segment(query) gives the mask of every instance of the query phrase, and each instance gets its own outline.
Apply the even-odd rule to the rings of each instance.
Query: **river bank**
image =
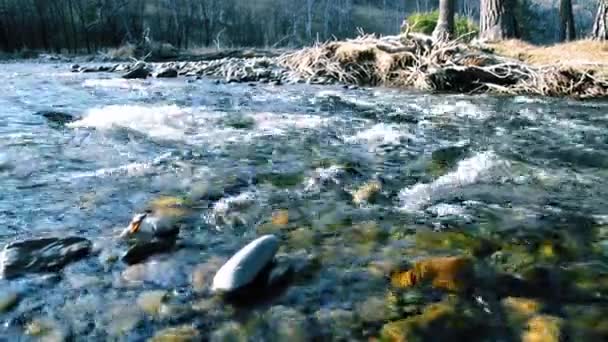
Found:
[[[497,43],[466,43],[455,41],[444,43],[435,42],[430,36],[413,33],[408,33],[397,36],[379,37],[368,35],[349,40],[328,42],[297,50],[231,50],[176,54],[170,62],[156,63],[142,63],[133,59],[112,66],[76,67],[74,71],[88,72],[101,71],[129,72],[141,67],[146,71],[139,73],[140,77],[178,75],[194,77],[213,77],[229,83],[238,82],[333,84],[343,84],[349,86],[378,86],[440,92],[475,94],[484,93],[522,95],[533,95],[582,99],[608,98],[608,48],[602,42],[582,41],[548,47],[536,47],[517,41],[509,41]]]

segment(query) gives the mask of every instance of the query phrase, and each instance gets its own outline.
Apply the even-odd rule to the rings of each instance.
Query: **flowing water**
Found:
[[[212,80],[121,80],[114,74],[77,74],[62,64],[1,64],[0,123],[0,243],[45,236],[83,236],[94,242],[96,253],[61,270],[57,275],[34,274],[12,280],[1,280],[0,290],[18,292],[19,302],[1,315],[0,335],[13,340],[47,337],[80,340],[143,340],[166,328],[178,326],[194,327],[201,339],[224,340],[230,337],[240,340],[329,339],[361,340],[379,336],[388,322],[405,321],[422,329],[422,336],[433,336],[417,319],[434,301],[458,307],[450,318],[478,327],[473,340],[518,340],[533,323],[510,318],[508,299],[526,297],[542,308],[529,315],[558,326],[561,335],[576,339],[606,337],[608,328],[608,190],[608,103],[543,98],[441,95],[382,89],[344,89],[340,86],[217,84]],[[270,231],[283,241],[278,256],[302,263],[293,280],[260,303],[232,304],[210,294],[207,286],[221,263],[247,242]],[[189,203],[193,218],[180,232],[184,247],[130,267],[119,261],[108,247],[134,214],[156,199],[176,197]],[[402,288],[391,285],[389,274],[426,258],[464,255],[472,257],[477,271],[469,292],[450,294],[431,283]],[[80,119],[65,126],[52,125],[35,112],[48,109],[76,114]],[[530,292],[504,285],[499,279],[504,274],[529,283]],[[162,303],[147,309],[142,302],[156,293],[164,294]],[[467,334],[458,324],[446,323],[438,329]]]

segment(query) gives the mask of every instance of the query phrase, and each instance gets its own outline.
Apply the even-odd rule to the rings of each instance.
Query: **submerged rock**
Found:
[[[405,272],[398,272],[391,275],[391,282],[393,286],[401,288],[408,288],[423,283],[431,283],[433,288],[458,292],[463,291],[469,288],[473,285],[474,279],[473,263],[470,258],[461,256],[453,257],[440,257],[421,260],[415,263],[413,268]]]
[[[51,272],[59,270],[69,263],[80,259],[86,256],[90,253],[92,245],[90,241],[84,238],[78,237],[67,237],[65,238],[44,238],[12,242],[5,247],[0,256],[0,274],[5,278],[11,278],[20,276],[27,273],[44,272]]]
[[[67,113],[58,111],[50,110],[45,110],[41,111],[37,111],[34,115],[38,115],[43,117],[53,124],[58,125],[64,125],[73,121],[77,119],[74,115]]]
[[[165,329],[158,332],[148,341],[153,342],[184,342],[197,341],[201,340],[199,332],[193,327],[188,325],[183,326],[175,327]]]
[[[462,304],[452,299],[448,299],[441,302],[428,305],[424,309],[421,314],[385,324],[381,331],[382,340],[393,341],[440,341],[485,340],[486,328],[485,322],[471,310],[461,307]]]
[[[221,267],[214,277],[211,290],[217,292],[231,292],[251,283],[260,273],[264,269],[271,263],[279,247],[279,241],[277,237],[273,235],[265,235],[251,242],[236,253]]]
[[[248,341],[248,336],[246,329],[241,324],[234,322],[227,322],[222,325],[216,330],[211,334],[209,341],[214,342],[222,342],[226,341],[239,342],[244,342]]]
[[[26,334],[36,338],[36,340],[40,341],[51,342],[58,342],[65,341],[68,334],[59,324],[60,323],[50,319],[44,318],[42,319],[36,319],[29,322],[24,328]]]
[[[563,320],[558,317],[546,315],[537,315],[528,320],[526,327],[527,328],[522,335],[522,342],[557,342],[562,341],[561,331],[563,324]]]
[[[18,303],[19,299],[19,295],[17,292],[10,290],[0,290],[0,313],[3,313],[8,311],[11,309]]]
[[[174,249],[176,245],[176,239],[156,239],[158,240],[146,241],[142,241],[138,242],[129,248],[121,258],[124,263],[131,265],[139,263],[154,255],[168,252]]]
[[[167,292],[163,290],[157,290],[151,291],[144,292],[139,295],[137,299],[137,305],[145,312],[150,315],[156,315],[159,313],[161,305],[167,296]]]
[[[510,321],[522,324],[521,323],[532,316],[540,312],[543,308],[542,303],[535,299],[518,297],[507,297],[502,300],[501,303]]]

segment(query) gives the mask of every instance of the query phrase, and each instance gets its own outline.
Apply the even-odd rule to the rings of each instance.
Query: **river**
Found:
[[[34,274],[0,282],[0,291],[18,292],[19,302],[0,316],[0,335],[12,340],[47,338],[82,340],[143,340],[168,327],[191,327],[201,339],[270,340],[363,340],[379,335],[386,323],[419,316],[430,303],[450,301],[451,296],[429,284],[396,290],[388,279],[391,271],[431,257],[472,255],[478,277],[491,284],[496,274],[508,274],[563,297],[495,290],[472,279],[473,293],[455,295],[466,314],[457,311],[454,315],[478,328],[473,340],[510,340],[525,332],[525,323],[507,319],[505,298],[530,298],[543,308],[534,314],[558,326],[563,337],[594,338],[608,334],[608,136],[608,102],[544,98],[420,93],[378,88],[346,89],[340,86],[244,84],[218,84],[212,79],[124,80],[107,73],[71,73],[67,64],[0,63],[0,243],[45,236],[83,236],[94,242],[96,253],[53,274]],[[281,238],[280,256],[308,262],[283,290],[260,303],[241,305],[226,303],[210,294],[207,285],[222,261],[252,239],[268,231]],[[158,198],[188,199],[195,217],[180,233],[186,247],[130,267],[115,260],[105,248],[137,212]],[[81,118],[65,126],[53,125],[35,113],[42,110],[66,111]],[[353,193],[367,185],[379,191],[367,200],[353,200]],[[492,246],[486,254],[470,250],[479,240]],[[164,300],[151,308],[142,303],[160,293]],[[527,274],[550,274],[539,280]]]

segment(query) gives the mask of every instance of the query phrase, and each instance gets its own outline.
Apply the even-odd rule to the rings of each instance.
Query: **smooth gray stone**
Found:
[[[215,292],[231,292],[251,283],[259,274],[264,268],[272,262],[279,247],[279,241],[277,237],[273,235],[265,235],[251,242],[236,253],[221,267],[214,277],[211,290]]]

